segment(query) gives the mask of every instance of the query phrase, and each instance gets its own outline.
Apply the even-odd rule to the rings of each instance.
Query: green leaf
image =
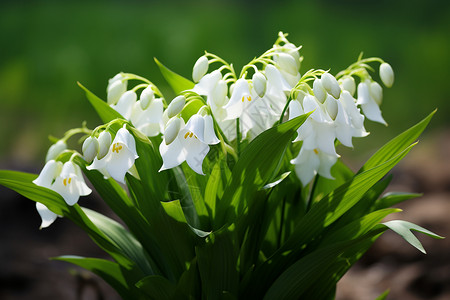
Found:
[[[104,123],[107,123],[115,119],[119,118],[123,119],[123,117],[116,111],[112,108],[104,101],[91,92],[85,87],[80,83],[78,81],[78,85],[86,92],[86,96],[89,101],[101,119]]]
[[[423,195],[419,193],[392,192],[388,192],[390,193],[387,193],[375,203],[375,209],[380,209],[390,207],[407,200],[415,198],[420,197]]]
[[[88,258],[77,256],[59,256],[51,259],[58,260],[68,262],[77,265],[94,273],[99,276],[103,279],[112,287],[118,292],[123,299],[136,299],[137,294],[133,292],[134,286],[129,286],[122,272],[121,267],[117,263],[102,259],[94,258]]]
[[[169,84],[175,93],[178,94],[183,91],[188,90],[193,88],[195,84],[191,81],[177,74],[163,65],[160,61],[155,58],[154,59],[160,70],[163,76]]]
[[[139,281],[136,285],[138,289],[139,289],[152,299],[159,300],[171,299],[175,299],[176,291],[176,285],[165,278],[161,276],[152,275],[154,276],[148,276]],[[178,296],[177,299],[181,299]]]
[[[196,100],[198,99],[190,101],[186,104],[181,112],[181,116],[185,122],[189,122],[188,121],[192,115],[196,114],[199,110],[199,109],[205,105],[205,103],[200,100]]]
[[[342,260],[341,255],[345,257],[344,253],[348,251],[356,252],[374,236],[379,234],[379,231],[374,231],[355,240],[340,242],[317,250],[303,257],[285,270],[273,283],[268,290],[264,297],[265,300],[278,299],[301,299],[302,294],[306,292],[309,287],[320,280],[325,274],[333,272],[329,268],[334,262]]]
[[[271,258],[255,269],[254,276],[252,279],[250,293],[261,294],[264,290],[257,287],[262,283],[273,282],[284,269],[295,261],[307,244],[322,233],[325,229],[356,204],[367,191],[376,183],[406,155],[414,145],[411,145],[402,152],[396,156],[376,167],[372,168],[357,175],[352,179],[329,194],[315,205],[311,209],[298,223],[289,238],[282,247],[275,252]]]
[[[387,143],[374,154],[363,166],[358,172],[359,173],[377,166],[381,163],[390,159],[402,152],[405,146],[413,143],[419,136],[427,126],[436,111],[436,110],[429,114],[426,118],[399,135]]]
[[[142,274],[148,275],[152,275],[155,273],[149,263],[148,258],[140,242],[121,225],[117,222],[101,214],[87,208],[82,208],[83,210],[90,219],[110,240],[114,242],[119,249],[129,258],[135,262],[142,272]]]
[[[419,240],[417,239],[411,231],[413,230],[427,235],[433,238],[437,239],[441,239],[445,238],[434,233],[415,224],[406,221],[400,220],[395,220],[384,223],[383,224],[398,234],[406,240],[410,244],[416,248],[423,253],[426,254],[426,252]]]
[[[68,213],[67,205],[61,196],[57,193],[49,189],[45,188],[35,185],[32,181],[37,178],[38,175],[15,171],[0,170],[0,184],[17,192],[25,197],[34,201],[39,202],[43,204],[48,207],[51,211],[59,215],[63,215]]]
[[[385,300],[389,294],[390,290],[389,289],[385,291],[381,294],[381,295],[376,298],[375,300]]]
[[[236,217],[241,215],[247,206],[247,202],[257,190],[263,187],[270,180],[274,177],[274,173],[283,157],[286,147],[291,141],[298,127],[308,118],[309,114],[305,114],[289,121],[278,125],[263,132],[254,139],[243,151],[232,172],[231,181],[226,188],[223,196],[219,203],[220,207],[216,209],[217,219],[213,225],[213,230],[222,227],[226,221],[231,223]]]
[[[227,230],[221,230],[210,235],[204,245],[196,247],[197,261],[201,279],[203,292],[207,299],[221,299],[226,291],[227,292],[237,296],[239,281],[239,274],[236,268],[238,256],[238,251],[237,246],[234,240],[234,232]]]

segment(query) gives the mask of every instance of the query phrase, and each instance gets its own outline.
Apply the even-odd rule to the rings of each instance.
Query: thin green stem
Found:
[[[317,174],[314,179],[311,190],[309,195],[307,204],[306,209],[307,213],[309,211],[312,205],[314,195],[318,180],[320,175]]]

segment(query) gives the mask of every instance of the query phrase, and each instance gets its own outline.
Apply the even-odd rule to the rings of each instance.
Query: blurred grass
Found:
[[[47,149],[50,145],[47,135],[61,136],[68,129],[79,126],[84,119],[91,128],[101,124],[76,84],[77,80],[104,99],[107,80],[120,71],[136,73],[150,79],[171,96],[153,61],[154,56],[175,71],[189,78],[194,63],[204,50],[214,53],[233,63],[238,68],[270,47],[280,30],[289,33],[289,40],[298,45],[303,45],[301,53],[304,57],[302,73],[311,68],[330,68],[333,75],[353,62],[362,50],[367,56],[379,56],[394,66],[396,81],[393,88],[385,90],[385,100],[381,109],[390,127],[367,122],[367,129],[372,132],[370,139],[355,141],[355,154],[366,151],[412,125],[438,106],[439,110],[430,128],[436,130],[449,126],[448,117],[450,110],[448,91],[450,75],[450,2],[444,0],[414,1],[248,1],[215,1],[98,1],[94,2],[80,1],[28,1],[0,2],[0,121],[0,136],[3,145],[0,149],[0,164],[42,164]]]

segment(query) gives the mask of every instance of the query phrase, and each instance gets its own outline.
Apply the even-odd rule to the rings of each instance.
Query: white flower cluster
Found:
[[[284,121],[310,112],[309,118],[299,127],[295,143],[302,142],[298,156],[291,160],[297,175],[303,185],[307,185],[317,175],[332,179],[331,168],[339,157],[335,147],[336,141],[347,147],[352,147],[352,138],[368,136],[364,126],[364,118],[386,125],[380,110],[383,94],[382,86],[369,76],[370,62],[380,62],[379,74],[384,86],[391,87],[395,78],[391,66],[378,58],[362,58],[334,77],[329,71],[311,70],[301,75],[300,70],[302,58],[299,52],[300,48],[288,41],[285,34],[280,33],[273,47],[243,67],[240,73],[236,73],[233,66],[214,54],[206,53],[197,60],[192,70],[192,88],[184,91],[167,104],[158,88],[148,80],[134,74],[120,73],[110,79],[107,88],[107,104],[138,130],[159,144],[159,151],[163,161],[160,171],[177,167],[184,162],[197,173],[203,175],[203,162],[212,145],[221,144],[223,150],[238,158],[241,143],[252,140],[262,132]],[[124,125],[116,134],[113,142],[108,127],[94,130],[83,144],[84,159],[91,164],[86,169],[100,171],[106,178],[110,177],[124,184],[126,172],[138,177],[134,164],[137,157],[135,141]],[[35,183],[52,189],[61,195],[70,206],[77,202],[79,196],[89,193],[78,168],[70,161],[70,170],[57,171],[60,164],[54,160],[66,147],[64,139],[50,147],[47,157],[48,163]],[[128,91],[129,80],[136,80],[141,82]],[[44,220],[42,227],[48,226],[54,219],[53,215]],[[49,215],[48,211],[39,205],[40,215]],[[211,65],[221,65],[209,72]]]
[[[125,127],[118,130],[113,141],[111,143],[111,135],[108,131],[104,131],[99,134],[98,138],[90,136],[84,141],[82,148],[84,160],[93,163],[86,168],[89,170],[97,170],[103,174],[105,178],[111,177],[120,183],[125,183],[125,176],[127,172],[132,174],[138,176],[135,172],[134,163],[138,156],[136,152],[135,140]],[[48,160],[37,179],[33,181],[36,185],[50,189],[60,194],[68,205],[73,205],[77,203],[80,196],[88,196],[91,192],[84,180],[80,167],[72,161],[72,158],[68,161],[64,163],[55,160],[60,153],[66,149],[65,141],[59,141],[50,148],[47,155]],[[37,202],[36,207],[42,219],[41,229],[47,227],[55,221],[57,215],[52,212],[43,204]]]

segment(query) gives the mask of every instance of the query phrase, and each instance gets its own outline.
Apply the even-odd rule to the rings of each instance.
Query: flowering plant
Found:
[[[340,161],[335,147],[340,144],[352,148],[352,138],[368,136],[364,126],[365,119],[386,124],[381,114],[382,86],[372,78],[373,64],[379,64],[379,77],[386,87],[392,87],[394,76],[391,66],[379,58],[361,58],[335,76],[328,71],[315,69],[300,74],[300,48],[287,40],[287,35],[280,33],[273,47],[243,67],[240,73],[220,57],[207,52],[194,64],[191,81],[173,72],[156,60],[163,75],[178,96],[169,102],[154,83],[144,78],[130,73],[120,73],[108,81],[106,102],[81,85],[88,99],[104,123],[93,130],[86,127],[71,129],[49,149],[45,164],[39,176],[15,171],[0,171],[0,183],[33,200],[42,219],[41,229],[50,226],[59,216],[68,218],[83,229],[97,245],[110,255],[111,260],[73,256],[55,258],[81,266],[99,275],[125,299],[299,299],[330,299],[334,297],[337,282],[383,232],[391,228],[420,251],[426,252],[411,230],[419,231],[435,238],[442,237],[411,223],[399,220],[381,223],[385,216],[400,211],[390,206],[420,195],[405,193],[382,194],[392,178],[385,176],[412,148],[434,113],[384,145],[355,173]],[[82,174],[120,219],[121,223],[77,204],[80,197],[91,193]],[[77,134],[83,134],[82,152],[67,148],[67,140]]]

